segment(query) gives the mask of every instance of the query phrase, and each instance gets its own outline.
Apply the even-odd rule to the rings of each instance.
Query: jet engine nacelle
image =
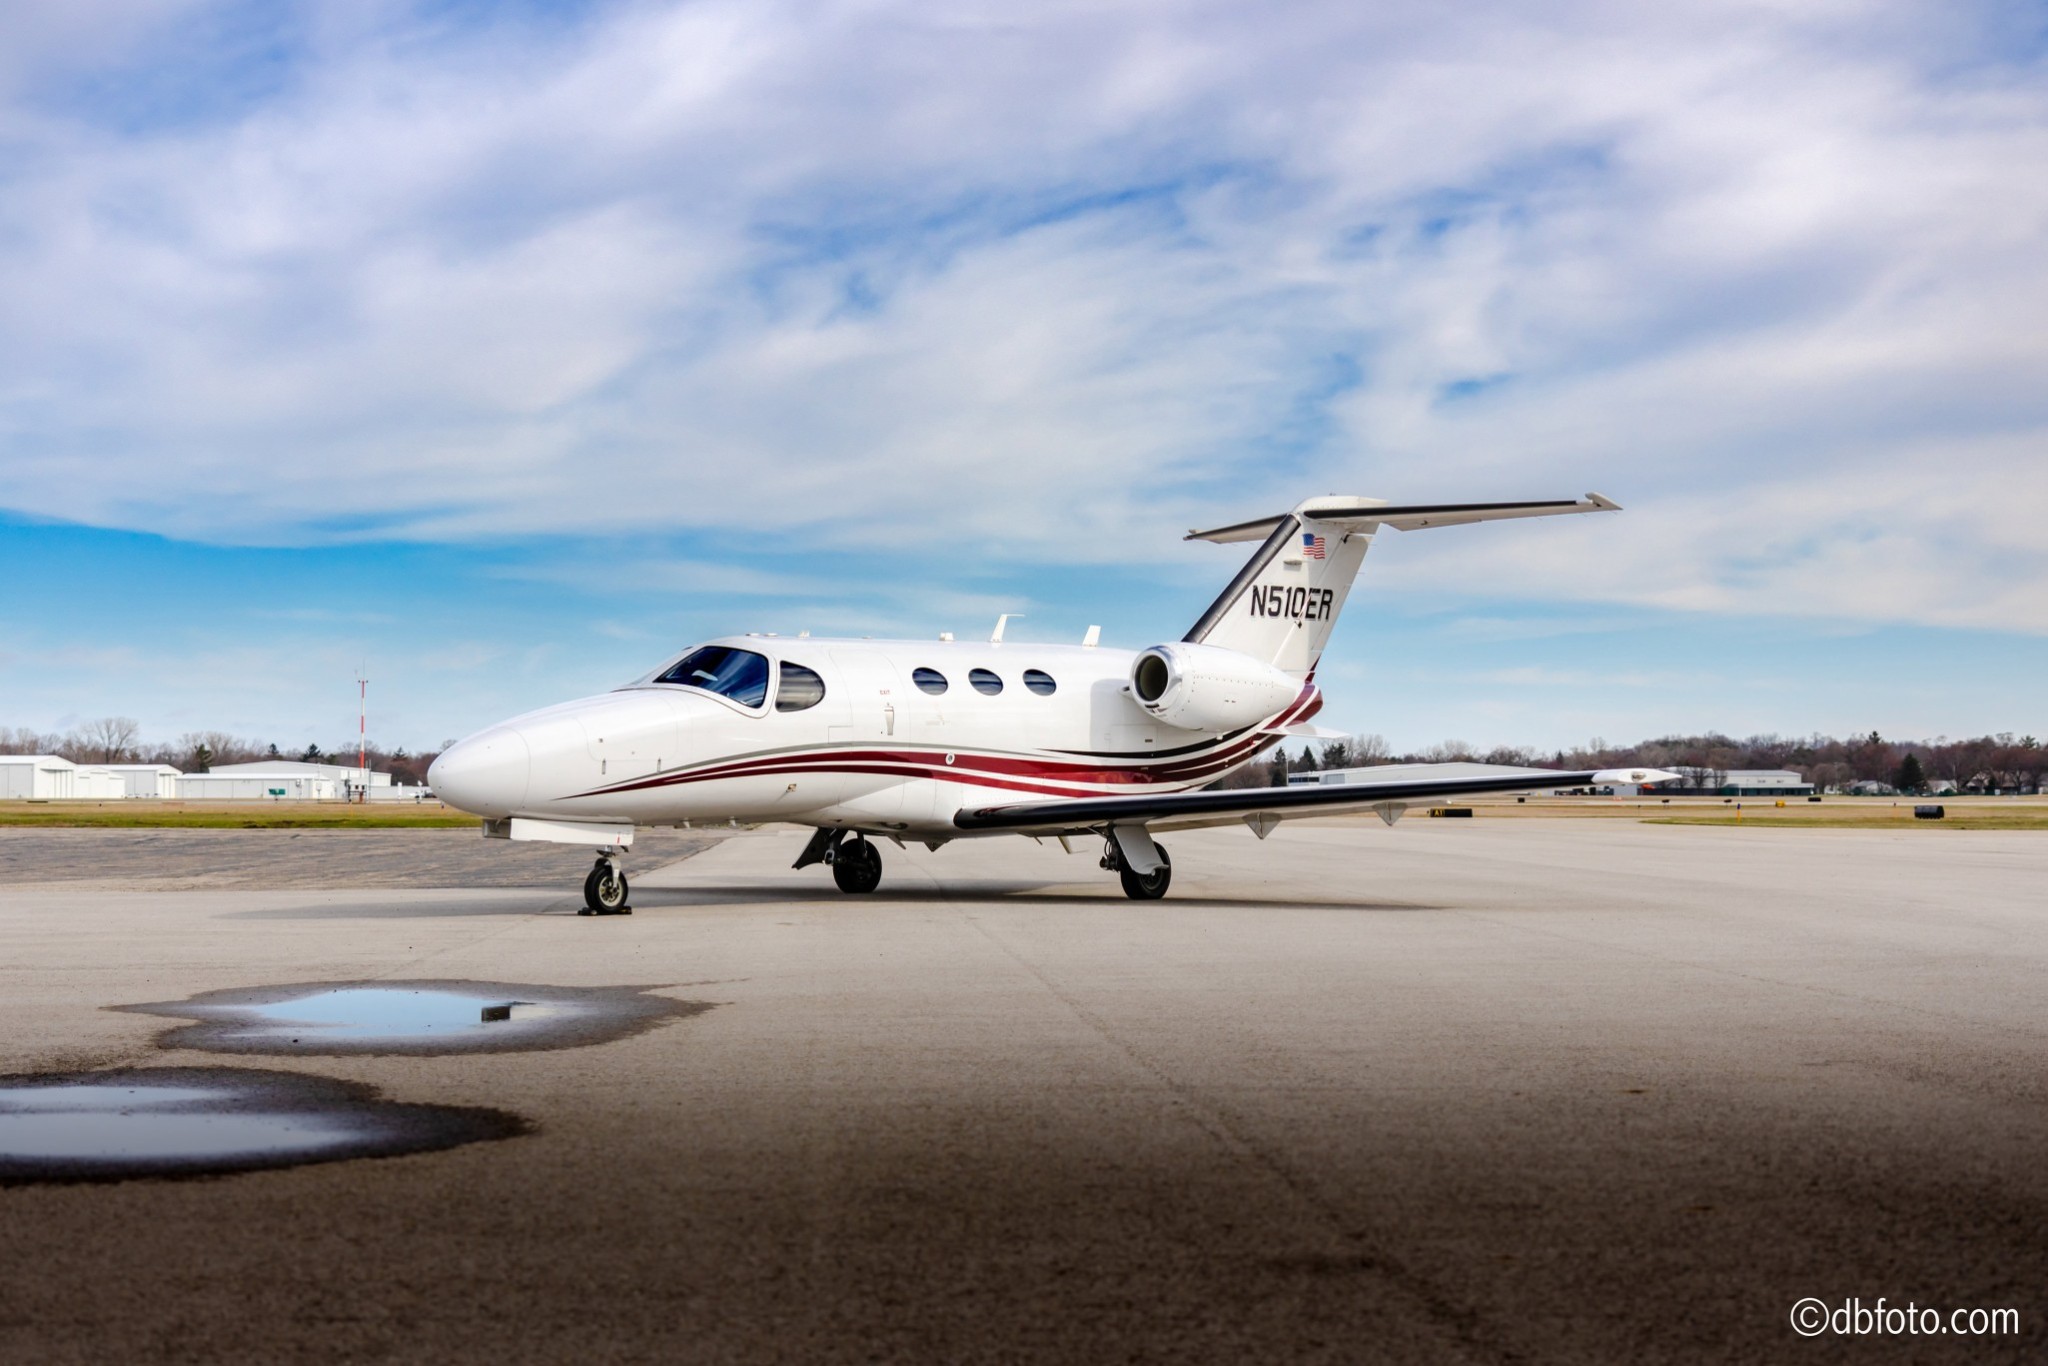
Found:
[[[1228,731],[1248,726],[1276,715],[1298,698],[1303,682],[1273,666],[1236,651],[1215,646],[1178,642],[1150,647],[1135,656],[1130,677],[1130,691],[1139,704],[1153,718],[1170,726],[1195,731]]]

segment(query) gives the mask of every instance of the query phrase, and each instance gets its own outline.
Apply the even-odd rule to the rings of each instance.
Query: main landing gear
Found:
[[[627,901],[629,892],[628,883],[616,853],[602,852],[585,880],[584,887],[585,908],[578,915],[632,914]]]
[[[842,891],[851,894],[872,893],[880,883],[882,860],[878,849],[863,836],[856,834],[851,838],[839,842],[827,856],[831,865],[835,882]]]
[[[1122,887],[1127,897],[1140,900],[1162,899],[1171,882],[1171,863],[1167,852],[1163,847],[1155,846],[1162,865],[1151,874],[1138,874],[1126,865],[1114,840],[1105,841],[1105,850],[1101,862],[1102,867],[1116,871],[1119,875]]]
[[[843,892],[854,894],[872,893],[880,883],[882,862],[879,851],[863,834],[834,827],[820,827],[791,867],[799,869],[821,862],[831,866],[835,882]]]

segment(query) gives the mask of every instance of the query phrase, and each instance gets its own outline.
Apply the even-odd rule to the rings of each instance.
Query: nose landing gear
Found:
[[[629,892],[628,883],[616,853],[607,851],[600,853],[584,884],[585,907],[578,915],[632,914],[627,901]]]

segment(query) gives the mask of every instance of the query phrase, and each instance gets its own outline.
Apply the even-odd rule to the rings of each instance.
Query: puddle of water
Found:
[[[346,1124],[259,1114],[235,1115],[173,1114],[99,1110],[46,1113],[27,1111],[0,1115],[0,1159],[39,1161],[61,1159],[84,1165],[124,1164],[139,1161],[179,1163],[210,1157],[265,1153],[296,1154],[343,1146],[356,1136]]]
[[[237,1026],[238,1037],[253,1039],[312,1034],[326,1039],[415,1041],[474,1033],[509,1023],[532,1024],[569,1015],[570,1008],[519,1001],[505,1001],[465,991],[371,987],[346,987],[275,1002],[254,1003],[241,1007],[246,1022]]]
[[[384,1102],[367,1086],[295,1074],[251,1070],[198,1068],[130,1070],[62,1076],[0,1078],[0,1184],[216,1174],[332,1160],[428,1151],[517,1135],[527,1127],[515,1117],[490,1110]]]
[[[317,983],[205,993],[182,1001],[114,1007],[121,1010],[178,1017],[194,1021],[161,1034],[159,1046],[236,1053],[341,1055],[359,1053],[428,1054],[533,1050],[580,1046],[618,1039],[711,1008],[707,1003],[678,1001],[650,994],[651,987],[562,988],[517,984],[450,981]]]
[[[166,1086],[119,1086],[80,1083],[76,1084],[49,1084],[0,1088],[0,1114],[21,1110],[75,1113],[95,1111],[160,1108],[185,1102],[211,1099],[215,1092],[202,1088]]]

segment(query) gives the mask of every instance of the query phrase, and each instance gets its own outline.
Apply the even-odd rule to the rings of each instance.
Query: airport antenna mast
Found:
[[[357,678],[359,686],[359,760],[358,801],[367,802],[366,713],[366,694],[367,684],[366,667],[359,667]]]

